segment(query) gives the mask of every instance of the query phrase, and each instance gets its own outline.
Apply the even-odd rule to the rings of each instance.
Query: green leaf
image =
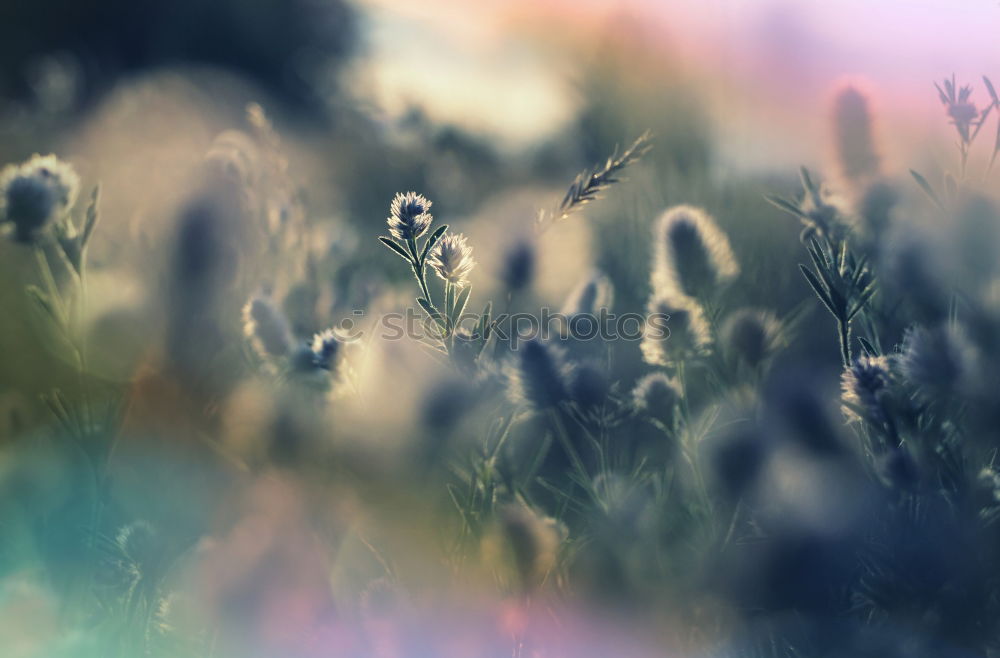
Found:
[[[457,323],[463,313],[471,293],[471,285],[468,285],[458,294],[452,314],[452,322],[457,325]]]
[[[874,347],[868,340],[864,338],[859,336],[858,339],[866,353],[870,356],[874,357],[878,356],[878,352]]]
[[[47,294],[38,287],[34,285],[29,285],[24,289],[28,295],[40,308],[47,315],[55,322],[61,322],[60,318],[52,304]]]
[[[412,257],[400,246],[389,238],[383,236],[379,236],[378,239],[381,243],[397,254],[408,262],[412,263]]]
[[[796,204],[784,198],[774,195],[769,194],[764,196],[764,199],[773,205],[780,209],[804,219],[808,218],[807,214],[802,211]]]
[[[80,241],[81,246],[86,246],[91,236],[99,218],[98,206],[100,199],[100,186],[96,185],[91,192],[90,201],[87,208],[86,216]]]
[[[420,255],[418,263],[422,265],[425,261],[430,251],[436,243],[448,229],[448,225],[442,225],[429,236]]]
[[[426,299],[420,296],[417,301],[424,311],[443,329],[447,330],[448,322],[440,312]]]
[[[925,177],[916,171],[911,169],[910,174],[925,193],[940,209],[944,210],[944,206]]]
[[[799,264],[800,269],[807,281],[826,308],[836,317],[838,316],[837,311],[834,310],[832,302],[823,288],[821,284],[814,274],[803,264]]]

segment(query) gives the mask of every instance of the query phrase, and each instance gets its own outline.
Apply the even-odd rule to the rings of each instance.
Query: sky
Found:
[[[751,158],[760,148],[768,148],[772,159],[800,159],[806,146],[801,136],[816,134],[831,90],[846,80],[869,89],[879,110],[889,118],[886,139],[905,149],[909,133],[939,121],[941,114],[931,83],[954,72],[962,80],[977,83],[983,73],[1000,79],[1000,0],[474,0],[360,0],[368,16],[370,57],[355,77],[358,89],[389,117],[401,115],[409,105],[419,105],[433,119],[449,122],[496,139],[514,149],[529,145],[559,129],[574,116],[575,104],[565,65],[554,53],[570,34],[579,38],[628,16],[650,57],[669,58],[685,75],[700,80],[711,104],[717,132],[731,159]]]

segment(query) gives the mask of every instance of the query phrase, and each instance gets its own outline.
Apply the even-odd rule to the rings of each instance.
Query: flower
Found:
[[[79,184],[79,178],[73,168],[53,155],[41,156],[36,154],[26,162],[19,165],[8,165],[0,174],[0,219],[14,223],[16,238],[21,241],[30,241],[48,224],[65,213],[75,202]]]
[[[880,160],[874,142],[872,120],[868,97],[853,86],[846,86],[839,91],[834,99],[833,114],[833,129],[836,155],[840,173],[844,180],[854,182],[870,180],[878,176]]]
[[[602,309],[610,309],[614,295],[614,288],[609,278],[601,272],[595,271],[575,288],[567,298],[563,306],[563,313],[570,318],[580,314],[595,315]]]
[[[498,510],[496,527],[484,537],[483,549],[484,555],[491,562],[497,562],[505,557],[512,562],[522,592],[530,592],[541,585],[550,571],[556,566],[560,544],[565,539],[566,531],[555,519],[542,516],[524,505],[511,503]]]
[[[669,209],[662,214],[658,221],[655,237],[656,259],[653,275],[653,289],[663,292],[670,290],[678,291],[693,297],[704,297],[713,293],[718,286],[734,278],[740,271],[726,236],[707,213],[700,209],[682,204]]]
[[[710,330],[701,307],[695,300],[680,294],[670,294],[651,299],[648,309],[647,322],[641,345],[644,360],[651,365],[670,365],[689,356],[702,353],[707,347],[710,341]]]
[[[427,262],[440,278],[447,282],[463,288],[468,282],[468,276],[475,265],[475,261],[472,257],[472,249],[467,243],[466,237],[461,234],[453,234],[449,233],[442,237],[435,245],[427,258]]]
[[[327,329],[314,335],[311,344],[311,350],[315,356],[316,366],[325,370],[334,370],[338,359],[342,352],[343,342],[335,333],[332,329]]]
[[[855,421],[868,420],[875,424],[881,425],[887,420],[883,403],[890,384],[890,365],[887,357],[863,355],[857,358],[852,366],[845,369],[842,375],[842,409],[846,419]]]
[[[633,405],[635,409],[662,423],[668,427],[672,427],[676,414],[677,407],[682,396],[682,392],[678,382],[663,373],[657,372],[645,376],[637,382],[632,392]]]
[[[568,399],[565,367],[559,352],[537,339],[522,343],[518,349],[516,365],[510,373],[511,395],[516,401],[524,402],[537,410],[548,409]]]
[[[977,107],[970,99],[972,92],[972,85],[957,86],[954,76],[952,78],[943,80],[943,88],[935,83],[941,102],[945,106],[946,112],[957,131],[963,144],[970,144],[972,137],[972,128],[980,117]]]
[[[739,309],[728,317],[721,330],[721,341],[732,354],[752,368],[759,366],[774,352],[781,340],[781,323],[774,314],[766,310],[748,309]]]
[[[244,332],[249,339],[256,353],[264,360],[285,356],[292,350],[292,338],[290,328],[283,314],[268,298],[261,296],[256,296],[251,298],[243,308]]]
[[[536,266],[536,251],[534,243],[527,239],[520,239],[510,245],[505,253],[500,271],[500,278],[507,290],[511,292],[517,292],[530,285],[534,277]]]
[[[421,195],[411,191],[406,193],[398,193],[391,202],[390,215],[387,219],[390,232],[395,239],[405,241],[417,239],[424,234],[432,223],[433,217],[429,212],[432,202]]]
[[[910,328],[904,336],[902,350],[899,358],[900,370],[905,378],[928,396],[939,396],[950,397],[954,395],[957,388],[971,372],[973,361],[972,347],[965,336],[957,327],[941,326],[931,329],[917,326]]]

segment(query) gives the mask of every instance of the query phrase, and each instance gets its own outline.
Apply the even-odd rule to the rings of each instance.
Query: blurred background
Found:
[[[373,329],[383,313],[414,305],[410,270],[379,243],[394,194],[414,189],[432,200],[435,220],[467,235],[475,257],[470,308],[515,311],[560,308],[595,270],[614,284],[613,310],[643,313],[650,295],[653,222],[670,205],[703,206],[725,232],[741,268],[725,302],[772,310],[794,335],[775,358],[774,371],[794,375],[732,387],[717,405],[704,390],[692,416],[713,409],[704,426],[723,426],[764,397],[770,414],[794,382],[817,392],[823,410],[840,395],[841,359],[831,322],[796,266],[807,261],[797,219],[764,198],[801,195],[799,166],[845,191],[835,100],[848,87],[859,90],[881,180],[907,192],[890,202],[900,222],[869,255],[874,263],[916,234],[927,238],[949,283],[989,298],[1000,235],[992,206],[947,225],[910,177],[916,169],[939,191],[955,184],[956,132],[933,84],[954,75],[981,111],[991,104],[981,76],[996,76],[1000,7],[994,0],[243,0],[4,0],[0,5],[0,166],[54,152],[80,174],[79,196],[71,211],[79,226],[98,184],[100,222],[89,244],[86,299],[70,335],[46,326],[24,286],[46,284],[35,252],[14,240],[0,239],[0,474],[5,543],[0,553],[0,633],[16,656],[179,655],[510,656],[508,638],[559,636],[559,651],[515,649],[514,656],[663,655],[660,648],[697,653],[749,629],[755,652],[780,627],[792,645],[815,629],[789,620],[815,614],[827,639],[843,629],[829,620],[862,604],[822,607],[799,582],[847,582],[855,573],[838,556],[856,549],[865,504],[899,501],[840,464],[777,463],[770,521],[793,509],[779,542],[738,555],[692,550],[684,529],[644,526],[648,511],[608,472],[594,488],[607,497],[601,511],[656,540],[619,554],[596,539],[626,532],[612,522],[577,534],[573,505],[544,490],[531,503],[550,526],[492,505],[519,492],[481,494],[477,476],[504,492],[504,469],[489,459],[468,470],[464,452],[511,434],[508,459],[550,432],[535,420],[488,407],[506,394],[487,385],[508,363],[473,378],[439,367],[410,341],[379,341]],[[278,300],[293,335],[301,339],[350,319],[365,335],[352,395],[328,409],[268,378],[245,341],[243,307],[254,294]],[[518,588],[489,569],[496,519],[532,535],[532,553],[562,555],[546,586],[580,595],[559,622],[505,595]],[[574,176],[627,146],[648,130],[654,146],[596,201],[539,237],[533,233],[537,212],[558,205]],[[902,636],[932,627],[919,649],[989,644],[940,610],[950,601],[939,588],[933,612],[902,614]],[[605,396],[619,404],[650,369],[635,343],[608,347]],[[108,564],[91,556],[104,542],[114,546],[113,573],[133,569],[126,583],[97,581],[117,598],[79,593]],[[960,182],[991,194],[990,148],[972,150]],[[906,323],[885,306],[884,353],[903,341]],[[484,547],[468,582],[459,555],[471,535]],[[207,652],[201,610],[220,628],[217,653]],[[68,426],[85,438],[67,453],[57,437]],[[645,441],[629,415],[612,433]],[[24,619],[53,631],[58,643],[23,630]],[[952,529],[934,516],[919,541]],[[962,562],[958,549],[934,545],[935,558]],[[159,635],[181,628],[186,642],[161,646]],[[897,619],[869,655],[894,644]],[[824,508],[821,500],[833,489],[853,493]],[[677,589],[644,582],[651,567]],[[505,558],[526,571],[515,539]],[[454,625],[427,618],[436,605]],[[731,528],[756,525],[735,511]],[[662,504],[669,488],[660,481],[653,499]],[[762,655],[726,647],[715,655]],[[769,655],[863,655],[817,651]],[[53,284],[71,285],[68,267]],[[979,144],[995,141],[991,122]]]

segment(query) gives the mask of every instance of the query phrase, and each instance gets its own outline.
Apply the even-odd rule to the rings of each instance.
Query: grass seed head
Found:
[[[428,256],[427,263],[442,280],[460,287],[465,287],[468,283],[468,277],[476,263],[472,256],[472,249],[464,235],[448,233],[439,239]]]
[[[421,237],[431,225],[433,218],[429,211],[432,203],[423,196],[411,191],[406,193],[398,193],[391,203],[389,216],[387,222],[391,235],[398,240],[405,241]]]
[[[702,210],[691,206],[682,205],[671,208],[664,212],[658,221],[655,239],[656,259],[653,278],[654,288],[661,290],[675,290],[696,298],[705,298],[710,296],[722,285],[733,279],[740,272],[727,237],[708,214]]]
[[[79,178],[73,168],[53,155],[41,156],[37,154],[21,165],[8,165],[0,174],[0,218],[13,224],[17,241],[30,242],[42,230],[53,221],[66,213],[75,201],[79,185]]]

